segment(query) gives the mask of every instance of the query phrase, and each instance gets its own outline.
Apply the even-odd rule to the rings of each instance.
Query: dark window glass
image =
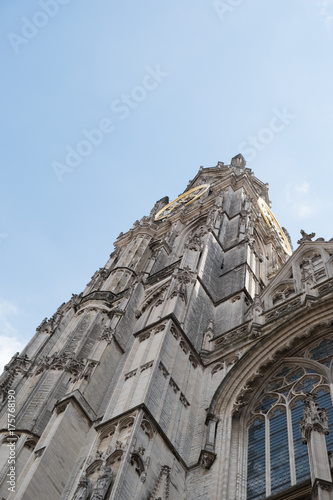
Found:
[[[308,455],[307,445],[302,443],[302,436],[299,427],[300,420],[303,416],[303,408],[304,406],[302,401],[298,400],[291,410],[292,420],[293,435],[294,447],[295,459],[296,475],[296,479],[297,483],[304,480],[310,476],[310,471]]]
[[[270,419],[270,449],[271,471],[271,494],[274,494],[286,488],[291,485],[289,457],[288,442],[287,423],[286,412],[279,408]]]
[[[328,419],[328,424],[330,431],[330,432],[326,437],[327,450],[329,451],[333,451],[333,409],[331,401],[331,397],[329,391],[324,391],[322,388],[317,394],[317,401],[319,406],[323,408],[327,411]]]
[[[249,500],[258,500],[266,497],[265,473],[265,422],[258,419],[249,427],[248,442],[248,467],[247,498]]]
[[[331,339],[325,339],[316,347],[311,350],[310,351],[310,357],[315,360],[324,359],[333,354],[333,340]]]

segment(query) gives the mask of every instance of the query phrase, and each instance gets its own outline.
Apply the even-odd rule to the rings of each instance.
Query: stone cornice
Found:
[[[80,391],[77,389],[72,392],[66,395],[62,399],[58,400],[54,407],[57,412],[61,413],[69,402],[76,404],[89,420],[91,424],[96,420],[96,414],[84,397]]]
[[[208,461],[202,464],[202,457],[207,453],[205,450],[201,450],[200,455],[195,463],[189,465],[182,457],[157,421],[148,408],[144,403],[136,406],[129,409],[124,412],[113,417],[105,421],[98,423],[95,427],[96,431],[100,431],[111,424],[116,424],[120,420],[126,417],[133,415],[133,413],[137,413],[137,417],[139,410],[143,412],[146,418],[147,418],[163,440],[165,444],[178,461],[181,464],[185,471],[188,471],[201,465],[205,467],[209,468],[212,464],[216,456],[214,453],[209,453],[211,460],[210,466],[208,467],[205,466],[205,463],[208,465]]]

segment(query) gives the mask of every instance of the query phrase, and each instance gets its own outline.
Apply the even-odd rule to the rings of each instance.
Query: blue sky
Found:
[[[332,238],[332,106],[333,0],[204,0],[122,2],[75,0],[7,0],[0,3],[2,76],[0,83],[2,102],[0,228],[1,273],[0,288],[0,364],[22,348],[45,316],[50,317],[61,303],[82,290],[94,272],[106,262],[118,233],[127,231],[136,219],[148,214],[156,200],[167,194],[172,200],[183,191],[201,166],[215,166],[219,160],[228,163],[239,151],[244,154],[247,164],[262,181],[269,183],[273,211],[282,226],[288,229],[296,248],[300,228],[326,239]]]

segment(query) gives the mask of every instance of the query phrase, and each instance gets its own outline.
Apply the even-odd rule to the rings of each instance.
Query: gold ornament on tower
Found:
[[[286,254],[290,256],[292,253],[292,249],[289,242],[287,237],[282,229],[278,223],[275,217],[269,207],[263,199],[259,197],[257,201],[261,212],[268,226],[274,230],[278,237],[282,246],[282,247]]]
[[[173,210],[180,206],[187,206],[193,202],[205,193],[208,189],[210,185],[208,184],[203,184],[187,191],[168,204],[159,211],[155,216],[155,221],[161,220],[165,218],[170,215]]]

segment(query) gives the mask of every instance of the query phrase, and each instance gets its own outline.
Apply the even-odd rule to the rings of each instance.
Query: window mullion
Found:
[[[286,408],[287,420],[288,441],[289,453],[290,473],[291,481],[291,485],[295,485],[296,483],[296,475],[295,456],[294,452],[293,433],[291,411],[288,404]]]
[[[271,477],[270,456],[270,424],[269,419],[267,415],[265,415],[265,453],[266,475],[266,496],[269,496],[271,492]]]

